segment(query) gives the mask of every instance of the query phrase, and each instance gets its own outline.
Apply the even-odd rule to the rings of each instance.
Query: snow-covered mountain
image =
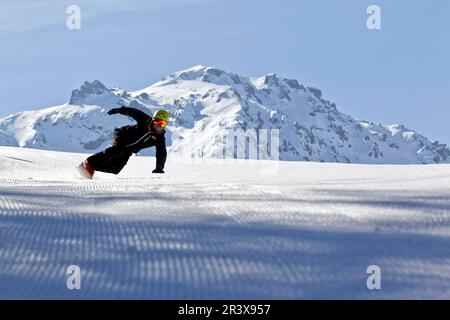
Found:
[[[114,128],[121,125],[132,123],[131,119],[120,115],[110,116],[106,114],[107,109],[123,105],[138,108],[150,114],[158,108],[165,108],[171,113],[173,121],[168,126],[167,142],[171,153],[191,153],[208,157],[220,154],[223,147],[223,139],[228,129],[279,129],[279,155],[281,160],[369,163],[450,163],[450,151],[445,144],[433,142],[416,132],[401,125],[383,125],[357,120],[338,111],[335,104],[323,99],[320,89],[302,86],[295,80],[280,78],[273,74],[255,78],[244,77],[215,68],[198,65],[186,70],[177,72],[146,88],[135,92],[128,92],[119,88],[108,88],[98,81],[86,82],[78,89],[73,91],[69,101],[62,105],[36,111],[25,111],[0,119],[0,145],[64,151],[93,153],[107,147],[110,143]]]

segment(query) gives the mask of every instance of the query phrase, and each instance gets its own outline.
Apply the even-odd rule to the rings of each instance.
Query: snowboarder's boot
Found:
[[[85,177],[83,178],[92,179],[93,177],[95,172],[92,168],[87,160],[84,160],[77,168],[81,176]]]

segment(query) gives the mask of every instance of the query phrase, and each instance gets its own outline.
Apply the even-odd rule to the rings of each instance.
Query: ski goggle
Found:
[[[167,125],[167,121],[160,119],[153,119],[153,122],[154,124],[163,128]]]

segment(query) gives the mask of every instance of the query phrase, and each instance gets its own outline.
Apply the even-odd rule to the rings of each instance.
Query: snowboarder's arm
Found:
[[[162,139],[158,139],[156,145],[155,144],[156,150],[156,170],[155,168],[156,173],[164,173],[163,169],[164,169],[165,164],[167,156],[167,152],[165,142],[165,138],[163,137]]]
[[[161,172],[164,168],[167,156],[167,152],[166,147],[165,140],[164,136],[156,137],[154,135],[151,131],[141,138],[136,142],[127,146],[127,149],[132,152],[135,153],[139,152],[139,150],[153,146],[157,147],[156,148],[156,169],[161,170]]]
[[[108,113],[110,115],[119,113],[120,114],[128,116],[132,118],[137,122],[139,123],[143,123],[147,122],[150,118],[147,114],[140,110],[133,108],[123,106],[120,108],[111,109]]]

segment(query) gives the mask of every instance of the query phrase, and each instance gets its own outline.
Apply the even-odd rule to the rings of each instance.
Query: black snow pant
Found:
[[[107,173],[118,174],[124,167],[127,163],[132,154],[132,152],[126,149],[127,148],[123,145],[114,144],[110,147],[109,147],[103,151],[95,154],[87,158],[87,160],[92,168],[96,171],[107,172]]]

